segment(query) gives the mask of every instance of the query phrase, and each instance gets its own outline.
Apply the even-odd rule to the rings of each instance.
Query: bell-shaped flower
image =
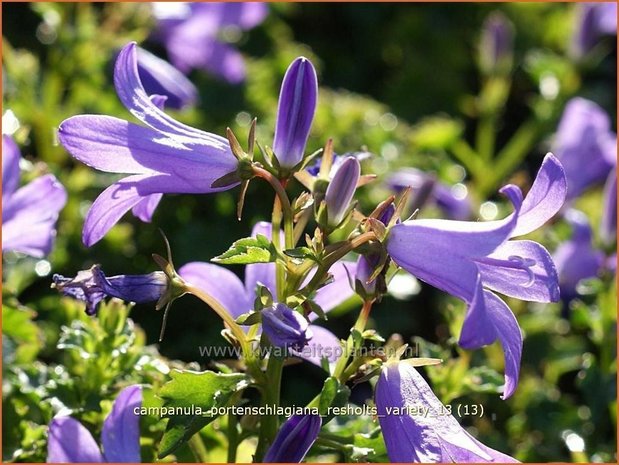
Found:
[[[262,22],[268,14],[268,4],[259,2],[194,2],[190,3],[170,2],[155,2],[152,8],[158,24],[154,37],[165,45],[170,61],[185,74],[192,69],[202,69],[230,83],[239,83],[245,79],[246,73],[245,64],[241,53],[230,44],[221,40],[222,36],[253,28]]]
[[[335,173],[327,188],[325,195],[325,199],[328,223],[331,227],[337,227],[344,219],[347,214],[350,210],[352,200],[360,178],[361,170],[360,164],[357,158],[353,157],[349,157],[344,160]]]
[[[300,463],[304,458],[311,447],[316,440],[321,428],[322,422],[320,415],[292,415],[283,423],[274,440],[264,457],[263,463]]]
[[[166,293],[168,289],[168,278],[162,270],[142,275],[122,275],[107,277],[97,264],[90,269],[79,271],[75,278],[67,278],[58,274],[53,275],[53,286],[65,295],[86,303],[86,313],[90,315],[96,314],[99,303],[106,297],[113,297],[123,300],[138,303],[158,302]]]
[[[577,197],[592,185],[605,181],[616,164],[617,150],[617,136],[611,129],[611,122],[607,113],[594,102],[578,97],[572,99],[567,103],[558,127],[553,145],[553,150],[563,165],[567,179],[568,187],[568,199],[573,199]]]
[[[317,103],[318,88],[316,72],[311,62],[306,57],[299,57],[292,62],[285,74],[280,91],[276,124],[273,143],[273,151],[280,166],[287,168],[293,168],[302,161]]]
[[[507,73],[511,70],[513,55],[513,39],[514,33],[513,26],[507,18],[501,13],[497,11],[489,15],[484,22],[481,35],[479,49],[479,55],[480,67],[486,74]]]
[[[187,126],[175,120],[163,112],[146,93],[139,78],[135,43],[130,43],[121,50],[116,61],[114,78],[117,94],[127,109],[146,126],[142,126],[110,116],[98,115],[83,115],[71,117],[60,124],[58,135],[61,143],[75,158],[92,167],[105,172],[130,174],[103,191],[91,206],[85,220],[82,238],[85,245],[90,246],[99,241],[126,212],[136,208],[143,217],[149,218],[163,193],[211,193],[233,188],[237,183],[222,187],[212,188],[213,181],[236,170],[237,162],[225,138]]]
[[[470,222],[428,219],[406,221],[392,227],[387,242],[387,251],[395,262],[416,277],[465,301],[468,307],[459,342],[465,348],[477,348],[500,339],[506,359],[506,381],[503,398],[509,397],[516,388],[522,348],[522,336],[514,316],[509,307],[491,291],[528,301],[553,302],[559,299],[558,278],[554,264],[547,250],[538,243],[529,240],[509,241],[510,238],[526,234],[540,227],[562,207],[566,194],[566,178],[560,163],[552,154],[547,154],[530,191],[524,199],[519,188],[513,185],[504,186],[501,190],[515,206],[515,212],[503,220],[484,222]]]
[[[492,462],[503,463],[518,461],[511,457],[487,446],[476,439],[463,428],[432,391],[430,387],[416,369],[405,361],[390,361],[383,366],[375,391],[375,403],[388,455],[391,462],[404,463],[480,463]],[[419,414],[422,407],[427,414]]]
[[[570,46],[570,54],[577,59],[581,59],[587,55],[597,44],[604,35],[617,35],[617,6],[616,2],[591,2],[589,3],[582,3],[577,5],[576,27],[572,39]]]
[[[449,186],[437,180],[433,175],[414,168],[406,168],[397,171],[388,177],[387,184],[391,189],[398,191],[411,187],[412,193],[411,203],[413,211],[418,208],[422,208],[424,204],[428,203],[436,205],[449,219],[464,220],[471,218],[472,208],[466,189],[463,185]]]
[[[298,351],[305,347],[313,335],[308,322],[301,314],[281,303],[277,303],[272,306],[265,308],[261,311],[263,331],[273,346],[283,348],[289,348]]]
[[[198,96],[198,92],[196,88],[183,73],[164,60],[143,49],[138,47],[137,50],[139,76],[145,90],[148,95],[156,95],[165,97],[165,106],[174,109],[182,109],[186,107],[192,106],[196,103]]]
[[[102,452],[91,434],[81,423],[69,416],[58,416],[51,421],[48,432],[48,448],[47,463],[99,463],[103,462],[118,463],[141,463],[139,416],[136,412],[142,406],[142,388],[138,385],[133,385],[125,388],[120,392],[113,405],[112,410],[104,422],[101,436]]]
[[[604,264],[605,257],[602,251],[594,249],[592,243],[593,234],[587,218],[582,212],[575,210],[567,210],[565,218],[572,228],[572,235],[571,239],[559,245],[552,256],[557,268],[562,299],[566,302],[578,296],[577,285],[581,280],[596,277]]]
[[[184,265],[177,272],[186,281],[198,287],[218,301],[235,319],[253,309],[258,284],[266,287],[272,295],[276,295],[275,263],[262,263],[250,264],[245,267],[244,281],[240,280],[237,275],[227,268],[215,264],[200,262],[192,262]],[[338,262],[329,270],[334,279],[328,284],[318,289],[313,299],[315,303],[321,307],[324,312],[328,312],[353,296],[354,292],[347,277],[355,275],[357,265],[353,262]],[[334,364],[338,358],[340,347],[340,340],[329,330],[316,324],[310,324],[309,329],[313,335],[307,346],[293,354],[321,367],[321,360],[325,357],[330,364]],[[270,238],[273,230],[269,222],[257,222],[252,231],[252,236],[263,235]],[[310,323],[319,318],[313,312],[309,317]]]
[[[2,145],[2,251],[9,250],[23,253],[38,258],[45,256],[51,251],[56,233],[56,224],[59,213],[66,203],[67,195],[64,188],[53,175],[49,174],[35,179],[19,189],[21,155],[19,149],[10,136],[3,134]]]

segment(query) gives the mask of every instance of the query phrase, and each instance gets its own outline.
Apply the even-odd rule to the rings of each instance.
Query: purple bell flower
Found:
[[[555,138],[554,151],[564,168],[568,184],[568,199],[573,199],[577,197],[592,185],[602,182],[608,177],[609,173],[616,164],[617,136],[611,129],[611,122],[605,111],[592,101],[578,97],[570,100],[565,107]]]
[[[9,135],[3,135],[2,144],[2,251],[9,250],[40,258],[46,255],[51,251],[56,233],[56,224],[59,212],[64,206],[67,200],[67,194],[64,188],[52,174],[42,176],[19,188],[20,174],[19,164],[21,157],[20,151]]]
[[[392,362],[384,364],[376,386],[375,399],[378,416],[390,461],[401,463],[478,463],[495,462],[499,463],[518,462],[513,458],[483,444],[468,433],[446,409],[420,374],[405,361],[399,362]],[[418,413],[420,408],[427,409],[428,415]]]
[[[122,275],[106,277],[98,265],[94,265],[90,270],[82,270],[73,278],[67,278],[58,274],[53,275],[53,286],[65,295],[86,303],[86,313],[90,315],[96,314],[98,304],[106,297],[113,297],[127,301],[139,303],[157,302],[166,292],[168,288],[168,279],[163,271],[157,271],[143,275]]]
[[[276,295],[275,273],[275,263],[259,263],[246,265],[244,282],[239,279],[237,275],[228,269],[214,264],[201,262],[192,262],[184,265],[177,272],[186,281],[198,287],[221,303],[232,316],[236,318],[253,308],[258,284],[265,286],[272,294]],[[314,300],[324,311],[328,312],[353,296],[354,292],[347,277],[356,273],[356,264],[352,262],[338,262],[329,270],[333,277],[333,281],[316,292]],[[308,328],[313,335],[307,346],[293,354],[320,367],[322,358],[326,357],[330,365],[337,361],[340,341],[330,330],[315,324],[310,324]],[[253,227],[252,236],[261,235],[271,237],[271,224],[267,222],[259,222]],[[318,317],[312,313],[309,317],[310,323]]]
[[[123,389],[115,400],[112,410],[104,422],[101,437],[103,453],[100,449],[92,435],[81,423],[69,416],[60,416],[53,419],[49,425],[48,436],[48,448],[47,463],[99,463],[103,462],[120,463],[137,463],[141,462],[139,438],[140,440],[139,415],[135,412],[142,406],[142,388],[138,385],[132,385]]]
[[[287,70],[281,86],[273,145],[273,151],[280,165],[285,168],[291,168],[300,163],[303,157],[316,107],[318,90],[317,78],[315,70],[311,62],[306,57],[299,57],[293,61]]]
[[[146,126],[137,125],[114,117],[101,115],[83,115],[71,117],[60,124],[58,136],[60,141],[73,157],[101,171],[131,175],[113,184],[100,194],[91,207],[85,220],[82,238],[85,246],[91,246],[100,240],[120,219],[131,208],[139,218],[149,220],[162,194],[167,193],[211,193],[233,188],[237,183],[224,187],[212,188],[213,181],[237,169],[237,163],[225,138],[187,126],[175,120],[163,112],[146,93],[139,78],[135,43],[130,43],[123,48],[117,58],[114,77],[117,94],[128,110]]]
[[[488,16],[484,22],[480,42],[480,64],[483,71],[489,74],[508,72],[511,67],[513,52],[513,41],[514,35],[513,26],[503,14],[497,11]]]
[[[409,220],[392,227],[387,242],[387,251],[397,264],[418,278],[465,301],[468,307],[459,342],[462,347],[472,350],[500,339],[506,359],[504,399],[512,395],[517,385],[522,347],[522,336],[515,317],[509,308],[493,291],[524,300],[542,302],[557,302],[560,296],[557,273],[553,261],[546,249],[538,243],[528,240],[508,241],[511,238],[527,234],[543,225],[563,206],[567,190],[565,175],[560,163],[552,154],[547,154],[530,191],[524,199],[521,190],[512,184],[500,189],[514,205],[516,211],[503,220],[486,222],[469,222],[431,219]]]
[[[387,183],[391,189],[399,191],[411,186],[413,195],[411,202],[413,209],[422,208],[426,202],[434,204],[451,219],[464,220],[471,217],[472,209],[470,199],[466,194],[466,190],[459,192],[453,187],[437,181],[433,175],[413,168],[407,168],[396,171],[388,178]]]
[[[138,47],[137,49],[138,63],[138,74],[145,90],[148,95],[157,95],[165,97],[165,105],[170,108],[178,110],[192,106],[196,103],[198,96],[198,91],[185,75],[168,63],[147,51]]]
[[[268,4],[257,2],[220,3],[214,2],[178,3],[171,2],[159,2],[153,4],[155,16],[159,24],[154,37],[162,42],[166,48],[170,61],[185,74],[192,69],[202,69],[232,84],[241,83],[245,78],[246,72],[243,57],[233,46],[219,40],[222,33],[251,29],[261,23],[268,14]]]
[[[266,453],[263,462],[266,463],[300,463],[304,458],[311,447],[316,440],[321,428],[322,421],[320,415],[293,415],[286,420],[282,425],[274,441]]]
[[[330,226],[335,227],[341,223],[350,209],[351,203],[360,178],[361,168],[358,159],[354,157],[347,157],[336,171],[326,190],[325,197],[327,212],[328,222]]]
[[[584,3],[577,5],[578,10],[576,27],[575,32],[572,37],[572,42],[570,48],[570,53],[575,59],[580,59],[590,52],[604,35],[617,35],[617,6],[616,2],[600,2],[598,3]]]
[[[293,310],[281,303],[277,303],[270,307],[266,308],[261,311],[263,332],[267,335],[272,345],[277,347],[288,348],[299,351],[311,340],[313,335],[309,326],[308,320],[298,312]]]
[[[592,247],[592,231],[586,216],[577,210],[568,210],[564,217],[572,227],[572,236],[570,240],[563,243],[558,247],[552,256],[557,268],[562,298],[566,303],[577,296],[577,285],[581,280],[596,277],[603,265],[605,257],[602,252]]]

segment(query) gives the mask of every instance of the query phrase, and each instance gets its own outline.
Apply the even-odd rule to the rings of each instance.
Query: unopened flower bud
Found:
[[[318,89],[316,73],[312,64],[306,57],[299,57],[290,65],[284,77],[280,93],[276,125],[273,144],[273,151],[281,167],[292,168],[302,160],[304,153],[316,107]]]
[[[360,176],[361,169],[359,161],[354,157],[348,157],[338,169],[328,187],[325,196],[327,210],[328,222],[330,226],[336,226],[340,224],[349,210]]]
[[[283,423],[274,441],[264,457],[264,463],[300,463],[303,459],[315,441],[321,428],[322,421],[320,415],[293,415]]]
[[[513,26],[505,16],[498,12],[494,12],[485,20],[482,31],[480,42],[480,53],[479,58],[482,71],[486,74],[507,74],[511,70],[513,54]]]
[[[312,333],[309,327],[308,321],[299,313],[280,303],[278,303],[273,306],[262,310],[262,320],[263,330],[273,346],[284,348],[291,348],[298,351],[302,349],[312,338]]]

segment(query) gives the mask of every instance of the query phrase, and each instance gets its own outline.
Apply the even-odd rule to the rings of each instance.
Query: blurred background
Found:
[[[363,164],[364,173],[378,173],[378,181],[360,190],[360,209],[366,213],[392,192],[386,180],[400,168],[414,168],[433,173],[446,186],[456,186],[470,204],[469,220],[501,218],[510,211],[497,194],[498,188],[510,181],[528,189],[545,153],[552,148],[554,134],[567,101],[577,95],[600,104],[616,129],[616,35],[602,35],[585,51],[574,49],[585,8],[577,4],[269,4],[266,19],[251,30],[223,29],[218,37],[241,51],[247,70],[243,82],[231,83],[199,68],[187,73],[200,94],[196,106],[169,113],[189,125],[222,135],[228,125],[243,138],[253,117],[258,117],[258,141],[271,145],[279,87],[288,64],[299,54],[310,58],[319,72],[320,100],[307,151],[318,150],[332,136],[336,153],[365,151],[372,155]],[[11,134],[22,150],[26,180],[52,171],[67,189],[70,199],[60,215],[55,248],[42,261],[10,252],[3,253],[3,461],[44,461],[46,424],[63,405],[76,410],[86,422],[95,426],[103,414],[99,402],[114,399],[119,383],[142,382],[157,387],[166,381],[169,367],[205,369],[213,362],[199,355],[198,346],[224,345],[219,318],[191,296],[178,300],[172,307],[164,341],[158,342],[162,315],[150,305],[133,305],[126,321],[126,306],[113,301],[97,320],[86,317],[79,303],[61,298],[50,287],[52,273],[72,276],[98,262],[107,275],[146,273],[157,269],[150,255],[166,250],[157,228],[162,228],[170,241],[176,266],[192,261],[207,261],[226,250],[233,240],[248,236],[255,221],[269,220],[273,196],[269,187],[257,181],[250,184],[242,220],[235,220],[237,190],[211,195],[165,195],[150,225],[128,215],[100,242],[88,250],[80,241],[84,216],[95,197],[119,176],[98,172],[74,161],[57,141],[55,130],[63,119],[76,114],[105,114],[132,120],[113,89],[113,62],[118,49],[131,40],[163,59],[168,58],[164,43],[156,36],[157,18],[147,3],[3,3],[3,133]],[[616,293],[613,272],[606,269],[581,283],[575,299],[547,305],[508,300],[525,334],[520,386],[512,398],[503,402],[497,393],[503,374],[503,355],[498,343],[472,353],[456,346],[465,305],[405,274],[398,275],[384,300],[375,308],[370,325],[386,338],[397,332],[423,355],[444,358],[445,364],[426,374],[441,401],[484,405],[486,416],[461,419],[482,442],[524,461],[616,461]],[[304,362],[285,369],[283,403],[299,405],[312,399],[322,386],[324,372]],[[482,41],[484,23],[498,14],[514,38],[503,63],[488,64],[489,46]],[[596,228],[602,218],[602,184],[574,200],[574,206],[585,212],[595,229],[594,245],[611,257],[617,245],[603,242]],[[570,225],[560,219],[532,235],[552,252],[571,237]],[[360,304],[353,299],[334,311],[326,324],[338,337],[346,336]],[[492,139],[489,157],[479,166],[465,148],[480,149],[480,129],[490,114]],[[152,418],[144,426],[143,460],[153,460],[162,425]],[[224,460],[225,440],[216,423],[204,434],[212,460]],[[352,436],[369,431],[371,420],[339,419],[339,433]],[[372,393],[364,382],[353,389],[353,401],[362,404]],[[317,449],[315,457],[352,461],[346,453]],[[421,217],[445,216],[434,205],[421,210]],[[386,456],[378,449],[365,460],[384,461]],[[177,460],[192,461],[190,451],[180,451]],[[231,268],[242,277],[242,267]]]

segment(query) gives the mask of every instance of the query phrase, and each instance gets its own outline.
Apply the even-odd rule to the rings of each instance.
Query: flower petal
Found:
[[[300,162],[303,157],[316,107],[318,88],[316,73],[312,64],[306,57],[299,57],[293,61],[286,72],[282,84],[279,99],[276,125],[273,144],[273,150],[281,166],[291,168]]]
[[[198,97],[198,91],[185,75],[175,68],[170,64],[138,46],[137,50],[138,58],[138,71],[140,79],[148,95],[156,94],[166,96],[167,98],[166,105],[171,108],[176,109],[181,109],[185,107],[194,105]]]
[[[492,462],[499,457],[501,462],[514,462],[514,459],[486,446],[467,433],[453,416],[448,414],[444,406],[432,391],[430,387],[420,374],[405,361],[388,363],[384,365],[375,389],[375,401],[386,447],[391,462],[475,462]],[[428,408],[429,415],[408,413],[408,409]]]
[[[499,340],[503,349],[505,360],[505,384],[502,399],[506,399],[512,395],[516,388],[518,383],[523,342],[521,330],[515,317],[507,305],[498,297],[490,291],[483,291],[483,300],[484,304],[474,307],[475,313],[467,313],[466,320],[470,321],[470,325],[464,325],[460,338],[459,344],[466,349],[475,349],[490,343],[487,337],[476,336],[476,332],[487,336],[494,334]]]
[[[135,410],[140,408],[142,404],[142,387],[138,385],[132,385],[123,389],[119,394],[114,402],[112,410],[104,422],[102,433],[102,442],[104,455],[107,462],[126,463],[137,463],[141,462],[140,448],[140,417]]]
[[[561,162],[567,179],[568,191],[568,199],[573,199],[577,197],[591,185],[606,179],[609,171],[612,167],[610,159],[614,159],[612,152],[616,151],[616,135],[612,134],[609,117],[603,109],[592,101],[577,97],[570,100],[567,104],[560,121],[553,146],[553,151]],[[609,140],[613,141],[610,145]]]
[[[18,146],[11,137],[7,135],[3,135],[2,142],[2,187],[3,203],[7,202],[9,196],[15,192],[19,184],[20,176],[20,169],[19,164],[21,156]]]
[[[507,241],[486,258],[477,262],[484,286],[500,293],[523,300],[541,302],[557,302],[560,296],[558,278],[554,262],[546,249],[536,242],[525,240],[521,241]]]
[[[135,42],[131,42],[121,49],[116,62],[114,74],[114,80],[116,91],[123,105],[139,120],[156,130],[180,140],[198,145],[211,147],[223,152],[232,157],[227,140],[223,137],[196,129],[179,122],[166,114],[153,103],[144,89],[139,77]]]
[[[565,200],[567,193],[567,181],[565,173],[560,162],[553,154],[549,153],[544,159],[532,186],[530,190],[524,199],[518,218],[517,224],[512,233],[512,237],[523,235],[535,230],[544,224],[560,210]]]
[[[188,282],[196,286],[213,297],[235,318],[249,311],[253,306],[253,299],[248,299],[243,283],[232,271],[217,265],[201,262],[190,262],[183,266],[179,270],[179,275]]]
[[[104,461],[103,457],[97,444],[91,434],[81,423],[69,416],[54,418],[49,425],[48,436],[48,446],[47,463],[99,463]]]
[[[103,238],[108,231],[131,209],[143,200],[144,196],[139,193],[138,188],[139,182],[149,178],[142,176],[130,176],[113,184],[102,192],[92,204],[85,218],[82,234],[82,241],[86,247],[90,247]]]
[[[340,339],[329,330],[321,326],[310,324],[309,329],[313,335],[312,338],[305,347],[298,351],[291,351],[294,355],[307,361],[319,367],[322,367],[322,359],[326,358],[329,364],[330,368],[334,367],[339,357],[343,350],[340,343]]]
[[[158,194],[154,194],[148,195],[144,197],[132,208],[132,212],[134,216],[135,216],[144,222],[151,223],[153,214],[164,194]]]
[[[2,249],[18,251],[36,257],[43,257],[51,251],[55,234],[55,226],[59,212],[65,205],[67,198],[66,191],[53,175],[49,174],[38,178],[17,190],[8,201],[3,201]]]
[[[171,175],[167,192],[200,192],[205,193],[217,191],[211,188],[212,182],[225,174],[235,171],[236,163],[234,157],[225,150],[218,147],[201,145],[190,139],[164,135],[157,131],[109,116],[79,115],[70,118],[62,122],[59,128],[59,140],[72,156],[87,165],[106,172],[136,174],[153,174],[162,173]]]

